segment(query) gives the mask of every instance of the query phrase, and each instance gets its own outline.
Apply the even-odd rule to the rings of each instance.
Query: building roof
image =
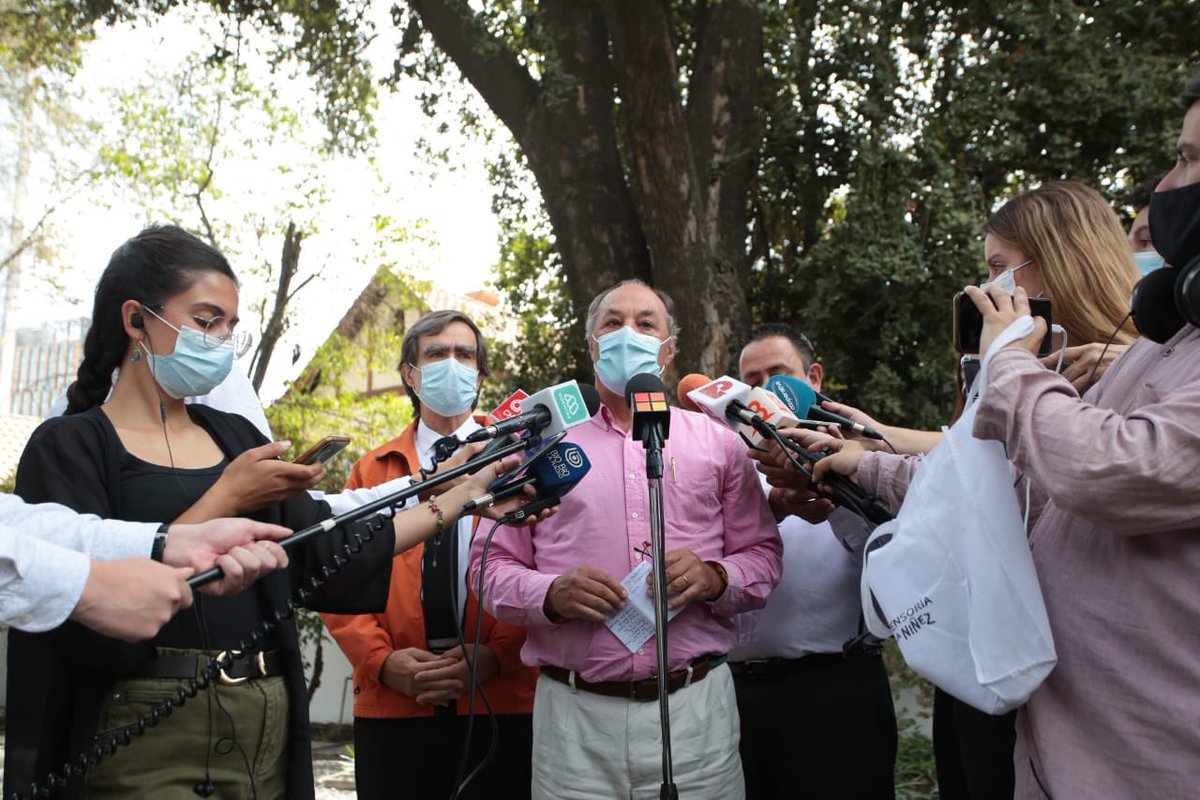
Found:
[[[7,481],[14,474],[21,455],[31,435],[43,420],[38,417],[13,414],[0,414],[0,481]]]

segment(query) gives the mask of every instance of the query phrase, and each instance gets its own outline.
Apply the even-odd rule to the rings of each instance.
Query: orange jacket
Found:
[[[384,661],[392,651],[412,647],[428,649],[420,593],[423,544],[418,544],[394,558],[388,603],[385,613],[354,615],[321,614],[322,619],[353,666],[354,716],[372,718],[400,718],[432,716],[435,709],[380,683],[379,674]],[[525,640],[525,629],[504,623],[483,612],[481,642],[493,651],[500,662],[500,673],[483,684],[495,713],[531,713],[537,672],[521,663],[520,652]],[[354,466],[345,487],[349,489],[367,487],[412,474],[420,462],[415,447],[416,420],[396,438],[364,455]],[[467,643],[472,643],[478,604],[473,588],[468,588],[464,617]],[[458,700],[458,714],[468,714],[468,691]],[[486,713],[486,707],[477,698],[476,713]],[[483,425],[491,421],[484,417],[476,417]]]

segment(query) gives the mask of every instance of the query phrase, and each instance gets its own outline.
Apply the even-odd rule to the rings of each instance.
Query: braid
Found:
[[[112,387],[112,373],[119,365],[125,353],[127,338],[119,325],[108,331],[101,330],[106,326],[93,324],[90,328],[84,342],[83,360],[78,369],[76,381],[71,384],[67,391],[68,403],[66,414],[73,414],[88,410],[101,404],[107,397]]]

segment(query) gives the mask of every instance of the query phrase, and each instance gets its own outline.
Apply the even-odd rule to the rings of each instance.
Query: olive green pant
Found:
[[[85,796],[89,800],[142,797],[158,800],[195,800],[194,786],[208,774],[216,790],[212,797],[224,800],[266,800],[286,797],[286,744],[289,709],[285,679],[280,677],[250,679],[232,687],[215,683],[207,692],[201,692],[167,717],[89,771]],[[97,740],[106,743],[111,732],[135,721],[176,691],[182,681],[170,678],[138,678],[117,681],[101,709]]]

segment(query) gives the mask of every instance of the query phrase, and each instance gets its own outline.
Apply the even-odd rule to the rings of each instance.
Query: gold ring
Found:
[[[690,585],[690,581],[686,573],[680,576],[683,580],[686,586]]]

